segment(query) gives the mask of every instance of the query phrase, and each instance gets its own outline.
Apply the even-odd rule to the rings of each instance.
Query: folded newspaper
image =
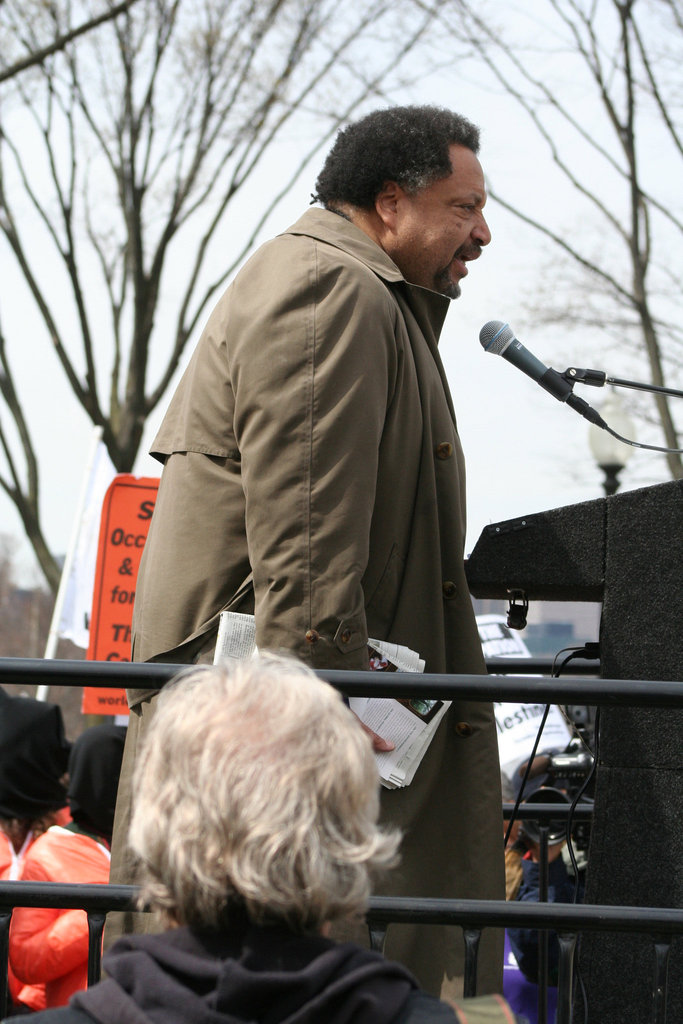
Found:
[[[387,752],[374,752],[382,785],[391,790],[409,785],[450,702],[438,700],[353,697],[349,701],[350,707],[362,722],[383,738],[394,742],[394,750]],[[221,612],[214,661],[219,663],[228,659],[242,659],[250,657],[256,652],[254,615],[227,611]],[[417,653],[404,646],[368,639],[372,669],[383,671],[423,672],[424,662]]]

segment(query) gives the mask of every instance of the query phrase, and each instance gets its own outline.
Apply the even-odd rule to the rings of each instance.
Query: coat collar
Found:
[[[388,284],[402,284],[417,320],[428,319],[434,336],[437,340],[451,302],[448,298],[434,291],[406,282],[398,268],[385,251],[359,228],[345,218],[326,209],[315,208],[307,210],[284,234],[306,235],[336,247],[360,261]]]

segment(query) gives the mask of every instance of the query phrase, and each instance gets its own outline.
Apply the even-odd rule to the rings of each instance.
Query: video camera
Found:
[[[557,804],[569,807],[584,788],[593,768],[594,758],[587,750],[576,747],[573,743],[561,753],[543,755],[536,759],[538,765],[531,771],[530,778],[544,773],[543,785],[522,799],[523,804]],[[586,851],[589,845],[590,831],[590,821],[580,820],[571,825],[571,841],[576,850]],[[548,843],[554,845],[567,839],[567,819],[564,815],[558,819],[549,821]],[[521,834],[537,844],[540,840],[539,821],[524,818],[521,824]],[[593,803],[593,798],[584,793],[581,799],[582,805]]]

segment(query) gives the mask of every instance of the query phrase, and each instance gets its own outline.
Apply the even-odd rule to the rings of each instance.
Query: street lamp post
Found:
[[[633,453],[633,447],[623,443],[599,426],[591,423],[588,433],[589,446],[598,465],[604,474],[603,487],[606,497],[616,493],[620,485],[619,475]],[[619,397],[615,392],[611,391],[600,409],[601,416],[610,427],[623,437],[634,439],[634,426]]]

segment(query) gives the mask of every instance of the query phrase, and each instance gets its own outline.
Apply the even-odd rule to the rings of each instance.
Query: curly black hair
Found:
[[[376,111],[340,131],[317,179],[314,200],[327,207],[336,203],[347,203],[363,209],[371,208],[386,182],[393,180],[408,192],[413,193],[450,174],[452,170],[448,148],[453,144],[462,145],[477,153],[479,149],[479,128],[463,117],[446,109],[430,105],[396,106]]]

